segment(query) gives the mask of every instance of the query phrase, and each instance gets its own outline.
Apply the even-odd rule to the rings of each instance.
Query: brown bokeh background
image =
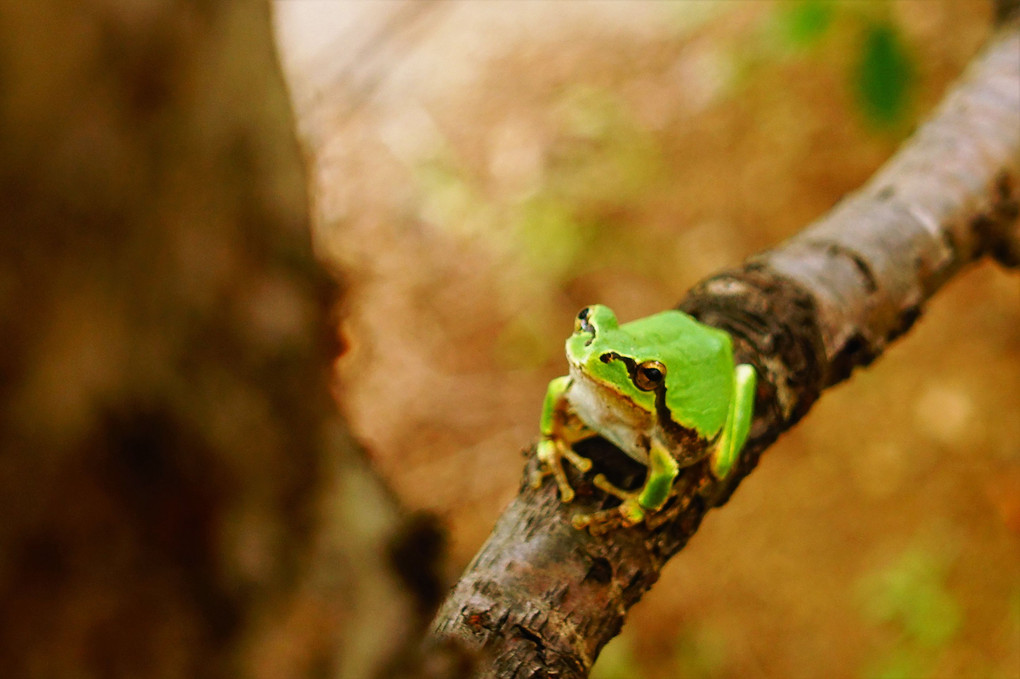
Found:
[[[990,3],[962,0],[836,3],[828,30],[812,44],[796,44],[786,32],[791,3],[731,2],[328,3],[292,0],[276,4],[279,36],[301,126],[314,164],[319,249],[347,278],[346,353],[338,365],[338,394],[357,434],[369,445],[379,470],[409,507],[436,512],[449,527],[451,582],[479,546],[520,480],[523,450],[533,441],[545,383],[565,369],[561,347],[578,307],[597,301],[611,305],[624,321],[672,306],[698,280],[798,231],[869,177],[927,113],[978,50],[990,28]],[[805,420],[776,444],[723,510],[711,513],[693,542],[672,562],[596,667],[600,677],[1020,677],[1020,287],[1016,276],[984,263],[962,274],[935,297],[919,324],[881,359],[826,395]],[[880,128],[863,117],[851,83],[865,25],[890,21],[901,34],[914,68],[911,106],[900,123]]]

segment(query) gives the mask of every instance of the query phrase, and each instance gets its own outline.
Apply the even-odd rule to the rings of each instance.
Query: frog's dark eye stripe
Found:
[[[637,388],[643,391],[657,391],[665,385],[666,367],[661,361],[649,360],[638,364],[632,359],[622,356],[615,352],[605,352],[598,357],[604,363],[608,363],[614,360],[618,360],[624,363],[631,380]]]
[[[666,367],[661,362],[655,361],[647,361],[637,365],[632,377],[636,387],[644,391],[652,391],[656,389],[663,383],[666,371]]]

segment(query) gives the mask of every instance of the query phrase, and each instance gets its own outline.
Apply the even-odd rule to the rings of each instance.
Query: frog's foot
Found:
[[[685,497],[685,492],[691,487],[689,482],[678,482],[660,506],[654,509],[643,506],[641,500],[643,489],[628,491],[613,484],[600,474],[593,479],[593,484],[608,494],[621,500],[620,506],[587,514],[578,514],[573,517],[572,524],[577,529],[588,528],[592,535],[601,535],[617,527],[631,527],[643,522],[650,529],[655,529],[673,519],[690,504],[690,499]]]
[[[600,474],[593,479],[593,484],[604,492],[621,500],[620,506],[587,514],[577,514],[572,519],[572,525],[577,529],[588,528],[593,535],[600,535],[616,527],[628,527],[633,526],[645,520],[648,510],[641,506],[639,499],[641,491],[628,491],[620,488],[608,481],[604,475]]]
[[[570,523],[575,529],[580,530],[586,528],[594,535],[603,535],[615,528],[628,528],[642,522],[645,518],[645,510],[635,503],[621,503],[619,507],[586,514],[576,514],[570,519]]]
[[[677,517],[681,513],[691,504],[691,495],[690,490],[693,484],[688,481],[678,481],[674,487],[669,499],[660,510],[648,514],[645,520],[645,524],[650,530],[654,530]],[[699,484],[699,488],[705,484]]]
[[[538,464],[531,474],[531,487],[538,490],[546,476],[552,475],[558,485],[562,502],[567,503],[571,502],[575,496],[575,492],[568,480],[562,464],[564,458],[582,473],[591,470],[592,461],[578,454],[567,445],[559,441],[548,439],[538,442],[537,451]]]

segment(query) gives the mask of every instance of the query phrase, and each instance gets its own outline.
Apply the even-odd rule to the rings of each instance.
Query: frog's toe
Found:
[[[552,467],[552,472],[559,489],[562,502],[567,503],[571,502],[575,496],[575,492],[573,488],[570,484],[563,469],[558,460]]]
[[[559,464],[554,463],[547,466],[541,465],[530,473],[530,485],[533,490],[539,490],[547,476],[553,476],[559,490],[562,502],[570,502],[574,499],[575,494]]]
[[[589,459],[577,453],[567,446],[562,451],[562,456],[568,459],[573,466],[583,473],[589,471],[592,467],[592,461]]]
[[[529,484],[532,489],[536,490],[540,488],[545,478],[550,473],[540,465],[531,471],[529,477]]]
[[[602,510],[587,514],[575,514],[570,521],[574,529],[581,530],[587,528],[590,534],[594,536],[604,535],[617,527],[633,525],[626,522],[618,507]]]
[[[592,481],[595,486],[607,494],[625,501],[635,498],[636,494],[631,491],[625,490],[611,483],[604,474],[598,474]]]
[[[538,465],[531,471],[530,478],[530,484],[533,490],[537,490],[541,487],[545,477],[552,475],[559,490],[562,502],[567,503],[571,502],[575,496],[575,492],[570,484],[562,467],[561,460],[557,457],[547,461],[542,460],[540,455]]]
[[[646,515],[645,511],[641,506],[637,498],[631,498],[623,501],[617,509],[622,517],[624,526],[632,526],[642,522]]]
[[[600,535],[605,533],[620,523],[620,517],[614,508],[613,510],[604,510],[586,514],[575,514],[571,520],[572,527],[577,530],[582,530],[587,528],[592,535]]]

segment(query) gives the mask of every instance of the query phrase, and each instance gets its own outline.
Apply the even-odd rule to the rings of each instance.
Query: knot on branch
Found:
[[[1002,24],[1014,18],[1020,17],[1020,0],[994,0],[995,12],[994,20],[996,24]]]
[[[749,260],[740,268],[711,277],[692,288],[679,308],[707,324],[726,330],[734,337],[736,353],[740,361],[754,364],[759,376],[756,410],[757,415],[752,437],[765,430],[770,441],[799,420],[819,396],[826,383],[825,353],[813,297],[798,284],[777,274],[754,260]]]
[[[994,198],[988,210],[978,215],[972,223],[982,245],[982,251],[1007,268],[1020,268],[1020,198],[1017,193],[1016,179],[1004,171],[997,176]]]

